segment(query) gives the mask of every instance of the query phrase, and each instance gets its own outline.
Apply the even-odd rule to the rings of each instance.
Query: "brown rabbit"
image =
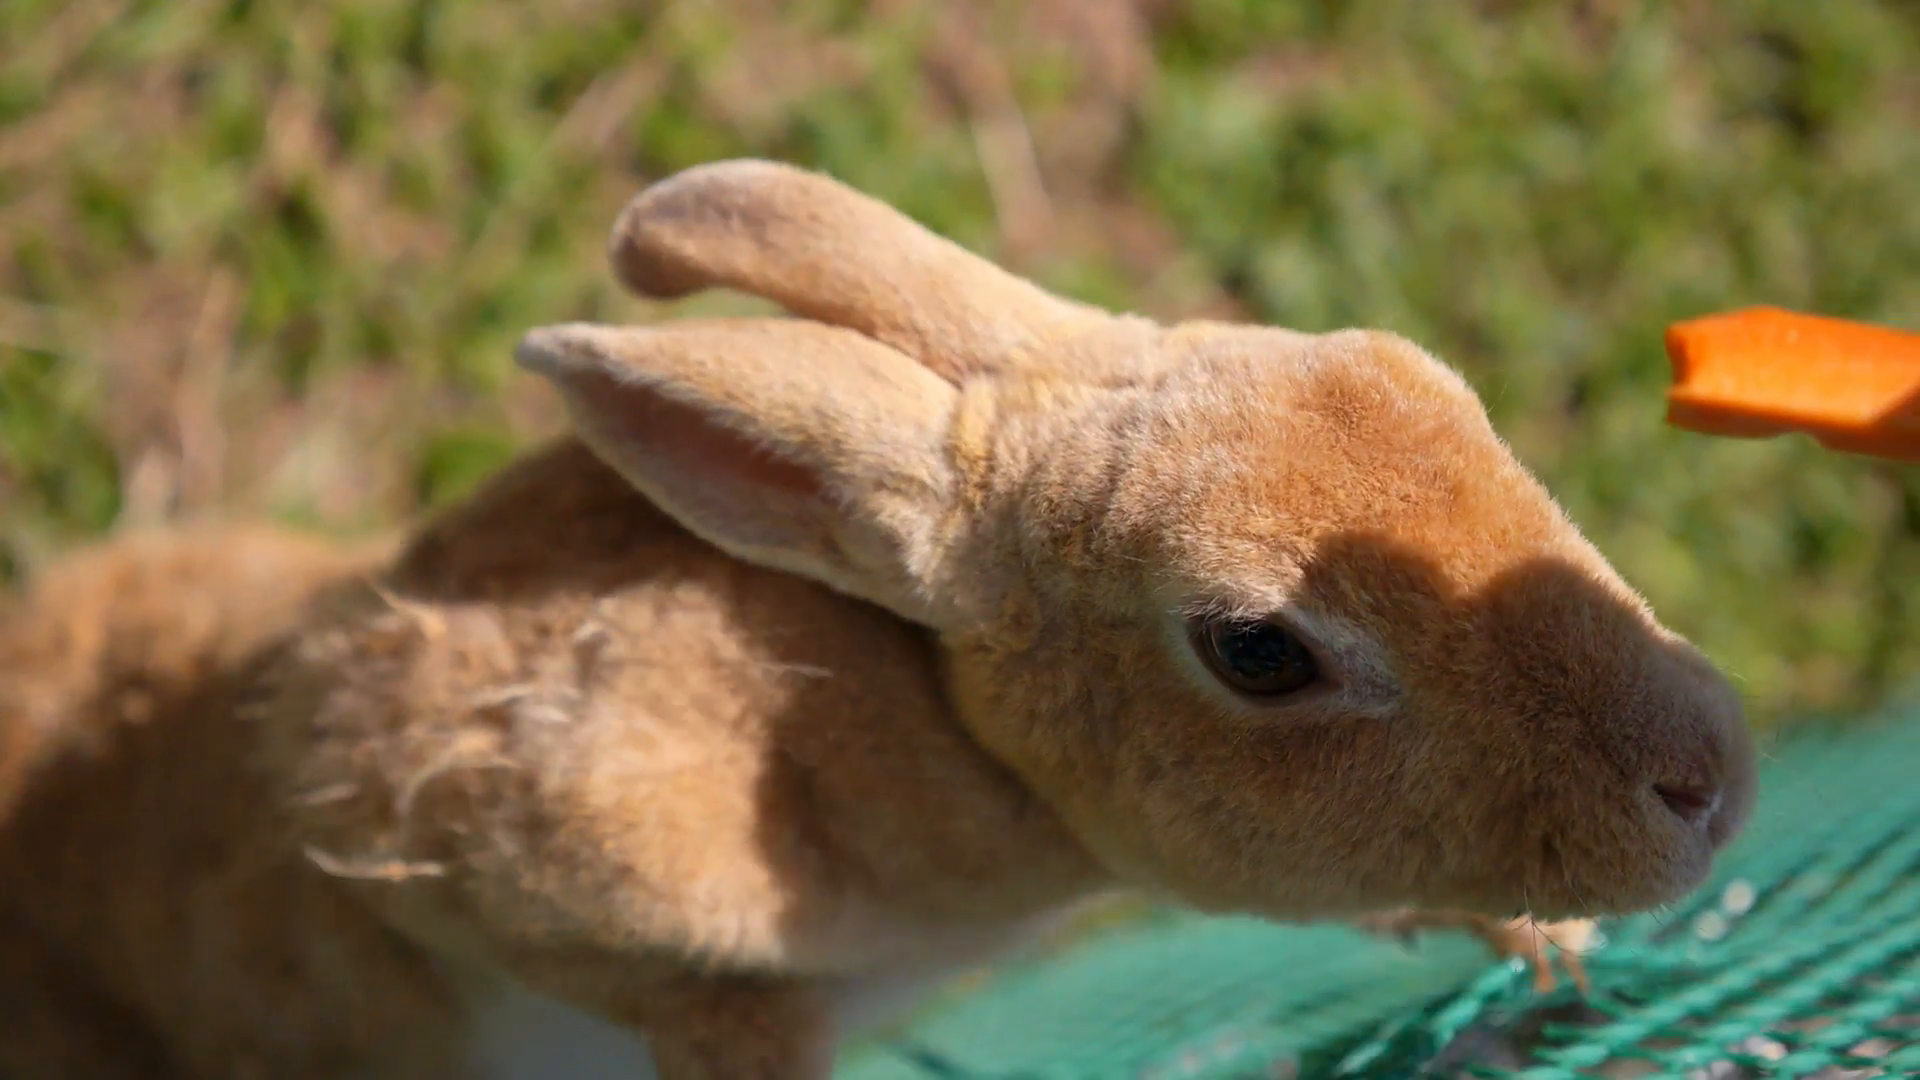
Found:
[[[1750,810],[1754,767],[1736,696],[1697,652],[1662,627],[1499,441],[1465,382],[1403,339],[1369,330],[1317,335],[1221,324],[1154,325],[1054,299],[823,176],[744,160],[693,169],[638,196],[615,230],[613,260],[627,284],[656,298],[727,286],[774,299],[800,318],[544,328],[527,336],[520,361],[561,388],[581,437],[530,457],[418,534],[379,582],[327,594],[293,646],[240,666],[252,725],[228,723],[235,772],[253,746],[279,797],[250,802],[246,829],[292,839],[271,871],[287,890],[281,932],[299,942],[333,933],[384,946],[343,950],[326,986],[422,986],[417,997],[316,995],[311,1015],[373,1070],[394,1047],[511,1060],[513,1031],[551,1047],[573,1038],[519,1022],[558,1004],[644,1035],[664,1077],[824,1077],[851,998],[997,949],[1103,891],[1134,887],[1206,910],[1291,919],[1345,917],[1402,906],[1556,918],[1645,910],[1693,889]],[[161,1028],[246,1001],[212,974],[159,1004],[172,956],[121,957],[103,944],[96,961]],[[271,1030],[246,1044],[268,1075],[321,1075]]]

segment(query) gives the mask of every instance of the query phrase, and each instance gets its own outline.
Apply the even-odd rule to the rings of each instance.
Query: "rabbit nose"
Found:
[[[1719,808],[1722,798],[1722,792],[1718,787],[1699,784],[1681,783],[1655,783],[1652,789],[1671,813],[1690,826],[1697,826],[1712,816]]]

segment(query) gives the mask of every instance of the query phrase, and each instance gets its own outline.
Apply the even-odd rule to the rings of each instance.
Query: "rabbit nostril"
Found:
[[[1654,784],[1653,790],[1672,813],[1688,824],[1696,824],[1717,809],[1720,797],[1719,792],[1714,788],[1683,784]]]

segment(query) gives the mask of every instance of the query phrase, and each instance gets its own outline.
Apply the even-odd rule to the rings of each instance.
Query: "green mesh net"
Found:
[[[853,1080],[1156,1078],[1295,1077],[1299,1080],[1479,1076],[1555,1080],[1594,1077],[1736,1080],[1748,1077],[1920,1077],[1920,709],[1863,724],[1806,730],[1769,749],[1756,818],[1709,885],[1669,911],[1606,924],[1603,945],[1586,959],[1594,991],[1585,1001],[1569,986],[1543,995],[1521,963],[1491,963],[1483,945],[1462,935],[1428,933],[1409,946],[1338,927],[1275,927],[1252,921],[1157,914],[1009,972],[851,1055],[840,1074]]]

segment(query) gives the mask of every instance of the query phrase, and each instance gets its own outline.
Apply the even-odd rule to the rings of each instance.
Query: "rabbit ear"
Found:
[[[908,357],[851,331],[791,319],[688,320],[657,329],[568,324],[536,329],[516,350],[517,363],[548,378],[560,389],[579,435],[599,456],[693,533],[740,559],[811,578],[925,624],[934,618],[925,594],[953,481],[944,441],[959,392]]]
[[[693,167],[636,195],[614,226],[609,252],[615,271],[627,286],[641,295],[670,300],[710,287],[732,288],[774,301],[797,315],[855,330],[904,351],[951,381],[1003,365],[1044,338],[1088,328],[1114,318],[1096,309],[1063,300],[940,237],[887,205],[818,173],[772,162],[744,159]]]

